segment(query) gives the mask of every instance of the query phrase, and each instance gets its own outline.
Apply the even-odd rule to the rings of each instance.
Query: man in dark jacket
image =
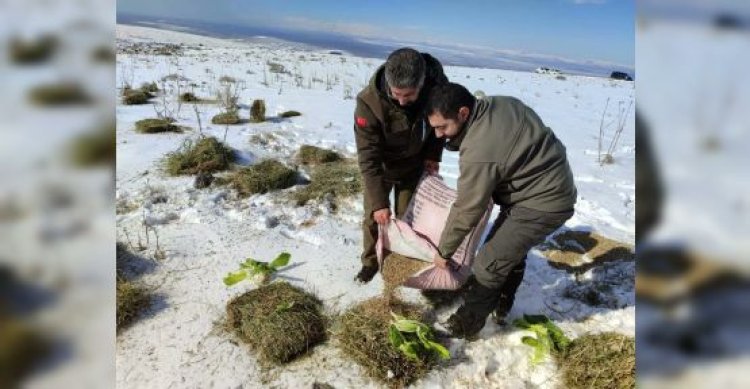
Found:
[[[424,112],[427,96],[433,86],[447,82],[441,65],[433,56],[408,48],[402,48],[390,54],[385,64],[379,67],[366,87],[357,95],[354,128],[358,154],[358,160],[364,183],[363,252],[361,256],[362,268],[354,279],[361,283],[368,283],[378,271],[375,247],[379,224],[386,224],[391,218],[390,192],[394,192],[396,217],[402,216],[413,194],[418,181],[424,171],[437,172],[442,153],[443,141],[438,139],[427,123]]]
[[[513,97],[495,96],[477,99],[461,85],[451,83],[433,88],[426,109],[428,119],[438,138],[448,138],[447,148],[460,151],[457,198],[451,209],[438,246],[439,253],[434,260],[436,265],[442,267],[449,265],[450,259],[467,234],[479,221],[491,200],[501,206],[501,211],[474,262],[472,268],[474,275],[464,292],[464,304],[448,319],[447,327],[455,337],[473,338],[482,329],[489,314],[494,311],[496,321],[502,324],[512,305],[516,291],[523,277],[527,252],[572,217],[577,194],[572,172],[568,163],[564,146],[531,108]]]

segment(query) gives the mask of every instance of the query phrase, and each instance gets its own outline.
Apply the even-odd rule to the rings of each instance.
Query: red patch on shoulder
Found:
[[[367,120],[363,117],[357,116],[355,119],[356,125],[359,127],[366,127],[368,124]]]

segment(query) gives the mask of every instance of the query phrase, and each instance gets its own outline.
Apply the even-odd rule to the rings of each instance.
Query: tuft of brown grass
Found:
[[[297,172],[287,167],[282,163],[276,160],[264,160],[257,164],[235,171],[230,178],[231,183],[241,196],[246,196],[258,193],[262,194],[271,191],[285,189],[295,185],[297,181]]]
[[[88,167],[105,165],[114,166],[116,157],[116,132],[114,123],[111,123],[101,129],[84,134],[78,137],[70,144],[68,153],[70,161],[76,166],[81,167]]]
[[[116,327],[118,331],[123,328],[131,324],[138,316],[141,312],[149,307],[151,300],[147,289],[121,277],[117,277],[116,282]]]
[[[85,91],[83,87],[75,83],[61,83],[57,84],[42,85],[32,88],[29,92],[29,99],[35,105],[48,107],[55,106],[86,105],[90,104],[94,101],[89,94]]]
[[[250,111],[251,113],[250,120],[255,123],[264,122],[266,119],[265,115],[266,113],[266,108],[265,101],[261,99],[257,99],[252,102]]]
[[[279,114],[279,117],[283,118],[287,118],[299,116],[303,115],[300,112],[292,110],[289,110]]]
[[[50,352],[50,341],[39,331],[22,321],[13,317],[5,317],[0,306],[0,387],[7,388],[17,388],[25,376],[31,373],[38,361]]]
[[[59,39],[52,35],[45,35],[33,40],[22,40],[18,38],[11,39],[9,47],[9,57],[12,63],[19,65],[30,65],[43,63],[49,61],[54,55],[60,45]]]
[[[222,125],[231,125],[240,123],[240,118],[238,114],[234,112],[223,112],[225,113],[220,113],[214,116],[211,120],[213,124]]]
[[[331,162],[335,162],[341,160],[342,156],[338,153],[332,150],[322,148],[310,145],[302,145],[297,155],[297,159],[300,164],[307,165],[314,165]]]
[[[359,168],[353,163],[343,161],[322,164],[314,168],[311,175],[311,183],[294,193],[293,196],[299,206],[303,205],[311,200],[321,200],[328,196],[332,199],[343,198],[356,195],[362,191],[363,185]]]
[[[136,128],[136,132],[150,134],[154,133],[171,132],[175,132],[180,133],[182,132],[181,128],[173,124],[173,120],[168,119],[156,118],[149,118],[140,120],[135,123]]]
[[[215,172],[225,170],[229,168],[231,162],[234,162],[234,154],[231,148],[228,147],[213,137],[205,137],[195,142],[187,138],[178,150],[167,155],[165,162],[165,166],[167,173],[174,176],[179,175],[192,174],[196,174],[200,172]]]
[[[391,345],[388,339],[388,330],[392,317],[391,312],[413,320],[424,322],[427,318],[426,313],[422,308],[387,297],[377,297],[365,301],[348,310],[339,318],[335,332],[338,340],[338,345],[346,357],[350,358],[362,366],[365,370],[367,375],[382,382],[390,387],[405,387],[423,376],[435,365],[434,361],[411,360]],[[392,378],[388,378],[389,370],[392,374]]]
[[[253,350],[258,353],[259,361],[265,365],[286,363],[305,353],[326,339],[327,320],[321,312],[323,303],[312,294],[285,282],[275,282],[263,286],[232,299],[227,305],[227,328],[235,334]]]
[[[615,261],[635,261],[635,254],[632,246],[610,239],[598,234],[586,231],[578,231],[568,230],[553,236],[550,242],[543,244],[543,253],[552,266],[561,268],[569,271],[582,272],[602,262]]]
[[[575,339],[571,343],[564,351],[555,354],[555,358],[562,373],[565,387],[573,389],[583,388],[622,389],[635,388],[635,343],[634,338],[619,334],[610,332],[598,334],[588,334]]]
[[[150,93],[140,90],[125,89],[123,92],[122,103],[126,105],[140,105],[147,104],[152,96],[153,97]]]

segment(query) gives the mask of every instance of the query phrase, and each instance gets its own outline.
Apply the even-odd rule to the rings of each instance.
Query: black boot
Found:
[[[470,284],[464,293],[464,303],[447,321],[446,326],[453,337],[462,338],[469,340],[477,339],[477,335],[484,326],[487,318],[496,306],[500,295],[500,290],[486,287],[472,279]]]
[[[354,279],[356,283],[365,284],[371,281],[377,273],[379,269],[377,264],[375,265],[363,265],[358,273]]]

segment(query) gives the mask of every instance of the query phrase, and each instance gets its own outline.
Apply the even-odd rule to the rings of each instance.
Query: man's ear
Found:
[[[470,112],[470,110],[468,107],[464,106],[463,106],[459,109],[458,113],[459,118],[462,122],[467,120],[469,116]]]

